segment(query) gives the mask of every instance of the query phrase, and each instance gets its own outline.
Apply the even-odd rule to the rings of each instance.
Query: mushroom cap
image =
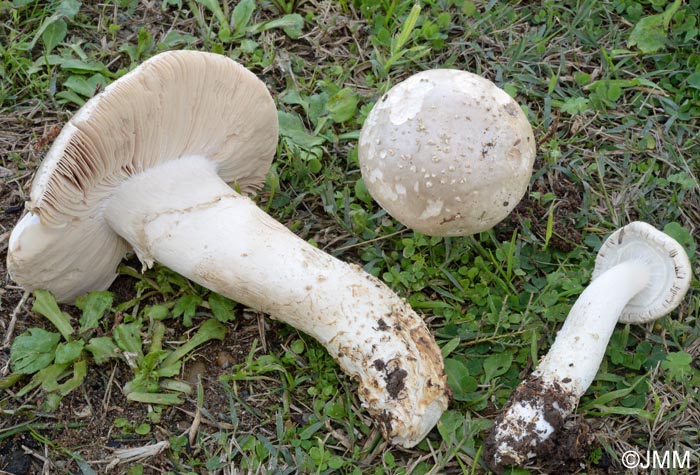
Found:
[[[375,105],[363,125],[359,142],[359,160],[363,179],[370,194],[392,216],[406,226],[428,235],[449,236],[474,234],[491,228],[509,214],[525,193],[531,176],[535,157],[535,142],[531,126],[521,108],[508,94],[486,79],[468,72],[448,69],[422,71],[391,88]]]
[[[631,299],[618,320],[624,323],[642,323],[654,320],[669,313],[678,306],[683,299],[689,287],[691,279],[691,268],[689,259],[682,245],[666,234],[645,222],[632,222],[616,231],[608,237],[598,253],[592,278],[593,280],[610,268],[622,262],[637,259],[646,263],[651,273],[649,282],[645,288]]]
[[[219,175],[224,181],[236,184],[242,192],[252,191],[263,182],[276,150],[278,127],[276,107],[264,83],[238,63],[222,55],[192,51],[170,51],[153,57],[111,84],[101,93],[89,100],[66,124],[44,159],[34,178],[27,213],[13,230],[9,243],[8,269],[13,279],[28,290],[43,288],[52,291],[59,301],[69,302],[87,291],[107,288],[116,276],[115,268],[130,246],[104,222],[102,211],[113,190],[129,177],[161,163],[192,155],[204,156],[215,163]]]

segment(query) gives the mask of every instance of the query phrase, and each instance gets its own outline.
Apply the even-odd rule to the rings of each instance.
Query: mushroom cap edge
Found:
[[[634,221],[617,230],[606,239],[597,255],[592,279],[594,279],[611,267],[627,259],[640,259],[646,262],[651,270],[650,283],[628,303],[619,319],[623,323],[645,323],[659,318],[673,311],[682,301],[690,285],[692,276],[690,261],[682,245],[666,234],[646,222]]]
[[[210,53],[184,50],[160,53],[113,82],[79,109],[66,124],[46,155],[35,175],[26,214],[13,229],[8,248],[7,265],[11,278],[28,290],[46,289],[54,293],[60,302],[70,302],[83,292],[106,289],[117,276],[115,267],[131,247],[111,230],[101,217],[105,200],[114,188],[130,176],[158,163],[189,155],[205,155],[216,161],[219,175],[227,182],[236,182],[243,192],[254,191],[263,181],[276,151],[278,127],[276,106],[264,83],[244,67],[226,56]],[[232,99],[238,99],[235,107],[230,107]]]

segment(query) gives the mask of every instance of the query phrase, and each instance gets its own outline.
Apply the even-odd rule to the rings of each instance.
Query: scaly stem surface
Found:
[[[385,436],[395,443],[408,447],[417,444],[435,424],[447,406],[448,398],[441,353],[422,318],[384,284],[355,265],[349,265],[310,245],[261,210],[248,198],[237,193],[218,177],[213,163],[201,157],[194,156],[168,162],[134,176],[121,185],[106,206],[105,215],[110,226],[133,246],[141,261],[149,267],[156,260],[203,286],[291,325],[317,339],[329,352],[345,372],[360,379],[359,395],[378,422]]]

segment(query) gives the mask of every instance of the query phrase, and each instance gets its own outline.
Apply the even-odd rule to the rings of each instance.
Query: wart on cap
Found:
[[[464,71],[440,69],[421,72],[396,85],[377,101],[362,127],[359,144],[359,159],[362,176],[370,194],[393,217],[408,227],[429,235],[451,236],[477,233],[491,228],[511,212],[525,193],[532,171],[535,155],[535,142],[531,127],[517,103],[506,93],[484,78]],[[414,190],[399,199],[394,189]]]

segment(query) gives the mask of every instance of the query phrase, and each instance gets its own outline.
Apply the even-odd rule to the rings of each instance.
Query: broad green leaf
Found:
[[[665,48],[667,40],[667,36],[666,32],[673,16],[682,4],[682,0],[676,0],[665,12],[640,19],[632,31],[627,43],[628,47],[636,46],[645,54],[653,53]]]
[[[84,380],[87,373],[87,364],[85,360],[77,360],[73,366],[73,376],[69,379],[57,387],[57,391],[63,396],[67,395],[69,393],[73,390],[81,385]]]
[[[53,15],[44,18],[41,24],[35,33],[32,40],[29,44],[29,49],[33,48],[41,37],[42,38],[45,31],[49,26],[58,21],[62,18],[62,15],[54,13]]]
[[[167,365],[163,365],[157,369],[157,374],[160,377],[173,377],[179,374],[182,366],[180,360],[175,362]]]
[[[164,393],[136,392],[131,392],[126,395],[127,400],[148,404],[169,405],[181,405],[183,402],[181,398],[176,394]]]
[[[67,23],[60,19],[48,25],[44,30],[41,36],[46,52],[49,53],[62,41],[63,41],[67,33]]]
[[[154,350],[145,355],[142,361],[139,366],[139,372],[145,373],[154,372],[156,369],[165,358],[167,353],[165,350]]]
[[[450,446],[460,442],[455,436],[456,432],[462,425],[465,419],[463,414],[455,410],[448,410],[443,413],[438,421],[437,428],[443,440]]]
[[[84,97],[92,97],[97,89],[98,86],[103,86],[108,83],[106,78],[97,72],[88,78],[78,75],[69,76],[63,83],[63,87],[64,87]]]
[[[279,127],[279,131],[280,135],[289,139],[295,144],[305,149],[310,149],[324,143],[325,139],[321,137],[309,134],[304,126],[300,117],[295,114],[282,111],[278,111]]]
[[[589,99],[582,97],[574,97],[570,98],[567,98],[561,106],[560,108],[562,112],[572,115],[579,114],[588,111],[590,108],[590,103]]]
[[[60,406],[60,403],[63,397],[57,392],[51,392],[46,394],[41,404],[40,408],[42,412],[48,413],[52,413],[57,411]]]
[[[160,382],[161,389],[171,391],[175,391],[187,394],[190,394],[192,391],[192,386],[189,384],[183,381],[171,379],[165,379]]]
[[[686,81],[690,87],[692,87],[696,89],[700,89],[700,72],[696,72],[691,74],[686,78]]]
[[[77,300],[76,305],[81,309],[83,313],[80,319],[80,333],[97,328],[100,321],[111,308],[113,300],[113,293],[105,291],[95,291]]]
[[[342,123],[347,121],[354,117],[357,111],[357,107],[359,100],[352,88],[344,88],[329,98],[326,105],[327,109],[330,113],[332,120],[337,123]]]
[[[312,173],[318,173],[321,171],[322,167],[321,161],[314,157],[308,159],[308,163],[309,171]]]
[[[148,434],[151,430],[151,426],[147,423],[140,423],[134,430],[135,433],[142,436]]]
[[[474,2],[470,0],[466,0],[462,5],[461,10],[466,16],[475,16],[478,12],[478,10]]]
[[[304,20],[302,16],[296,13],[293,14],[287,14],[277,19],[257,24],[252,27],[251,30],[256,33],[260,33],[269,30],[269,29],[280,28],[292,39],[300,38],[304,24]]]
[[[143,57],[145,52],[149,50],[153,47],[154,41],[150,32],[150,31],[145,28],[141,28],[137,36],[137,41],[136,45],[127,43],[123,44],[119,49],[119,51],[126,52],[129,56],[132,62],[139,62]]]
[[[412,8],[403,24],[401,31],[392,49],[392,53],[398,52],[409,40],[419,18],[421,10],[421,7],[417,2]]]
[[[146,318],[154,320],[163,320],[168,318],[170,311],[168,307],[164,305],[157,304],[149,307],[145,310],[145,314]]]
[[[503,374],[510,368],[513,357],[512,353],[505,352],[503,353],[496,353],[489,356],[485,359],[483,365],[485,376],[484,381],[489,382],[494,378]]]
[[[605,102],[616,102],[621,97],[624,90],[633,87],[642,85],[641,82],[635,81],[627,81],[603,79],[593,82],[584,88],[593,92],[593,95],[588,97],[592,99],[598,99]]]
[[[69,342],[61,343],[57,346],[55,353],[55,362],[58,364],[70,364],[79,358],[85,344],[83,340],[81,339]]]
[[[226,328],[214,318],[210,318],[202,324],[195,335],[191,339],[169,354],[162,366],[167,366],[172,364],[179,360],[195,348],[200,345],[212,339],[216,339],[223,340],[226,334]]]
[[[60,385],[59,381],[68,375],[67,371],[70,365],[64,364],[53,364],[46,368],[45,368],[35,375],[34,378],[41,381],[41,386],[43,390],[49,392],[56,391]]]
[[[8,389],[16,384],[23,376],[23,375],[16,373],[11,373],[4,378],[0,378],[0,390]]]
[[[686,171],[681,171],[676,173],[670,174],[667,178],[670,183],[676,183],[680,185],[685,190],[690,190],[698,186],[698,182],[690,175]]]
[[[256,41],[249,39],[243,39],[240,43],[240,49],[243,53],[252,54],[258,49],[259,45]]]
[[[689,256],[694,256],[696,248],[696,243],[691,232],[676,222],[671,222],[666,225],[663,230],[665,234],[670,236],[683,246]]]
[[[232,22],[234,29],[234,37],[239,37],[244,36],[250,20],[255,8],[255,0],[241,0],[233,10],[232,17]]]
[[[196,0],[199,4],[203,5],[212,12],[222,27],[228,27],[226,18],[218,0]]]
[[[295,89],[287,89],[281,99],[285,104],[296,105],[300,105],[308,115],[309,106],[309,102],[308,97],[302,95]]]
[[[57,14],[72,20],[79,11],[82,2],[75,0],[62,0],[57,8],[56,13]]]
[[[72,103],[78,106],[81,106],[85,104],[85,99],[71,90],[64,90],[66,91],[61,91],[56,94],[56,98],[60,99],[66,103]]]
[[[371,205],[373,200],[367,189],[366,185],[363,179],[360,177],[356,182],[354,188],[355,196],[362,201],[367,204]]]
[[[94,72],[99,73],[107,77],[114,77],[114,74],[109,71],[104,64],[100,63],[91,63],[77,59],[69,59],[61,62],[61,68],[65,70],[78,72],[85,73]]]
[[[58,380],[64,372],[66,368],[66,365],[51,364],[34,374],[30,382],[17,392],[16,397],[21,397],[40,386],[44,386],[54,389],[58,386]]]
[[[74,331],[71,325],[69,316],[60,310],[53,295],[45,290],[34,290],[35,301],[31,311],[39,313],[48,319],[59,331],[64,338],[64,339],[69,340]]]
[[[461,341],[461,337],[455,337],[446,343],[441,349],[442,354],[443,358],[447,358],[449,355],[451,353],[458,347]]]
[[[176,318],[182,316],[183,320],[183,325],[186,327],[192,327],[192,317],[195,316],[197,307],[202,303],[202,298],[197,295],[188,294],[179,298],[172,311],[172,315]]]
[[[96,337],[89,340],[88,344],[85,347],[93,356],[94,361],[98,364],[102,364],[112,358],[118,357],[120,353],[119,349],[111,337]]]
[[[211,293],[208,298],[208,302],[213,314],[217,320],[224,323],[235,319],[234,308],[235,302],[217,293]]]
[[[197,42],[197,37],[192,35],[186,34],[173,30],[168,32],[165,36],[158,44],[158,49],[162,51],[174,49],[178,47],[186,46],[190,46]]]
[[[672,378],[678,381],[682,381],[692,374],[692,369],[691,364],[694,358],[689,353],[681,351],[682,352],[672,352],[668,354],[665,360],[661,363],[661,367],[666,370]]]
[[[53,362],[55,355],[56,348],[61,338],[58,333],[48,332],[40,328],[30,328],[29,330],[16,337],[12,344],[10,353],[12,373],[21,374],[32,374],[46,367]]]
[[[64,81],[63,86],[68,89],[83,97],[91,97],[94,95],[96,88],[96,84],[90,82],[88,79],[81,75],[71,75]]]
[[[142,341],[140,334],[140,324],[137,322],[126,324],[120,324],[115,327],[113,334],[114,339],[117,345],[122,351],[137,355],[141,359],[143,358]]]
[[[127,382],[123,387],[123,393],[127,395],[133,392],[156,393],[160,388],[156,372],[147,371],[141,367],[136,370],[136,375],[132,380]]]
[[[469,375],[469,373],[465,365],[457,359],[451,358],[447,358],[445,361],[445,370],[448,380],[448,384],[453,392],[453,397],[457,400],[462,400],[466,396],[477,389],[478,384],[475,378]]]

